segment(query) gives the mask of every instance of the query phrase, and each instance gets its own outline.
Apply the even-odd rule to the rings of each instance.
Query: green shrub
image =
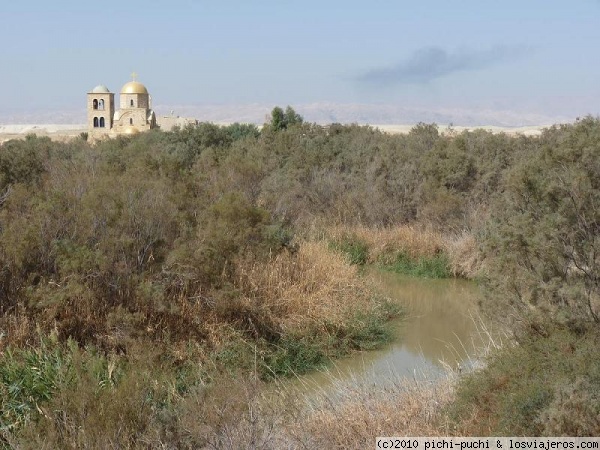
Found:
[[[317,339],[306,336],[292,336],[286,335],[273,346],[269,349],[269,353],[265,359],[262,369],[263,377],[267,378],[284,376],[285,377],[306,373],[310,371],[324,367],[329,361],[322,342]]]
[[[556,127],[545,131],[539,140],[540,150],[532,154],[527,154],[507,171],[502,192],[494,201],[490,220],[486,223],[483,245],[484,256],[487,260],[490,278],[498,293],[489,305],[501,304],[526,314],[533,311],[560,321],[583,318],[600,322],[600,279],[596,275],[600,270],[600,261],[598,257],[600,221],[600,120],[588,117],[572,125]]]
[[[543,426],[542,434],[548,436],[598,436],[600,429],[600,383],[596,380],[591,382],[588,376],[594,374],[581,374],[576,379],[574,383],[558,387],[552,401],[542,413],[538,420]]]
[[[600,334],[598,330],[588,329],[583,332],[549,324],[542,327],[538,324],[521,338],[518,346],[505,348],[489,357],[486,368],[465,376],[458,385],[456,399],[448,410],[448,414],[462,435],[499,435],[550,436],[565,435],[596,436],[600,431],[600,363],[597,357],[597,344]]]
[[[122,369],[116,360],[111,360],[91,349],[82,352],[71,339],[64,345],[59,343],[55,334],[47,338],[41,338],[38,346],[31,348],[8,348],[0,359],[0,429],[5,436],[10,434],[17,435],[27,424],[38,419],[43,409],[58,395],[65,394],[74,395],[83,378],[89,378],[95,392],[115,386],[122,374]]]
[[[54,144],[47,138],[40,138],[35,135],[26,135],[26,140],[11,140],[3,144],[0,154],[0,189],[4,189],[7,185],[15,183],[34,184],[39,182],[42,175],[46,170],[44,166],[44,161],[48,156]]]
[[[347,237],[330,243],[331,248],[344,254],[350,264],[357,265],[363,265],[367,263],[369,254],[368,245],[355,236],[351,237]]]
[[[71,369],[72,358],[70,354],[63,351],[56,343],[42,340],[41,345],[35,348],[21,350],[17,349],[8,349],[0,359],[0,400],[1,404],[0,429],[11,432],[21,427],[38,414],[39,405],[48,402],[63,383],[68,382],[72,376]]]
[[[399,253],[394,262],[383,266],[386,269],[394,272],[418,277],[433,278],[451,278],[452,276],[448,257],[444,254],[439,254],[432,257],[422,257],[415,259],[404,253]]]
[[[372,314],[357,313],[348,330],[346,337],[350,349],[355,350],[372,350],[377,348],[390,341],[392,335],[387,323],[390,317],[396,317],[400,314],[399,307],[395,307],[391,303],[387,303],[383,308],[383,315],[370,313]]]

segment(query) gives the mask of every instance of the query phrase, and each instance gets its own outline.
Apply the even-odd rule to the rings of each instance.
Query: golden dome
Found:
[[[131,135],[138,134],[139,132],[139,130],[133,126],[127,126],[123,132],[124,134]]]
[[[132,81],[127,83],[123,86],[121,90],[121,94],[144,94],[148,95],[148,91],[144,85],[136,81]]]

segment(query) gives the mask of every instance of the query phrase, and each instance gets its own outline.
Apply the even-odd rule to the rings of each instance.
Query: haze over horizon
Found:
[[[413,3],[374,1],[369,6],[356,0],[320,2],[312,0],[294,4],[267,0],[258,4],[237,1],[215,2],[176,0],[167,4],[133,0],[123,3],[109,0],[101,4],[87,2],[26,0],[3,5],[0,17],[0,62],[0,123],[49,122],[77,123],[85,117],[85,93],[102,83],[117,93],[134,70],[150,91],[158,114],[167,114],[171,110],[205,120],[260,122],[273,105],[292,105],[310,121],[392,123],[426,121],[472,125],[480,124],[527,125],[569,120],[579,116],[600,114],[600,62],[595,57],[600,35],[600,0],[582,0],[576,3],[534,0],[522,2],[511,0],[495,4],[467,0],[457,4],[436,0]]]

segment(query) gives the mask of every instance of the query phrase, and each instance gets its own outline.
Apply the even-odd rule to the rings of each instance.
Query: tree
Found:
[[[282,108],[277,106],[272,110],[271,115],[271,126],[273,130],[278,131],[287,128],[284,112]]]
[[[433,148],[440,137],[438,126],[434,123],[430,124],[426,124],[421,121],[410,130],[409,135],[413,147],[421,153],[426,153]]]
[[[290,126],[303,123],[303,117],[297,113],[295,111],[292,107],[288,105],[285,111],[285,119],[287,126]]]
[[[498,284],[504,297],[508,297],[515,308],[542,314],[559,320],[581,318],[600,320],[600,148],[600,123],[598,119],[588,118],[573,125],[548,130],[540,137],[542,148],[509,171],[506,178],[506,190],[496,203],[488,229],[485,248],[491,267],[492,280]]]
[[[224,131],[228,134],[233,141],[239,140],[247,137],[251,137],[255,138],[259,136],[260,132],[257,126],[253,124],[248,124],[236,122],[228,126],[224,127]]]
[[[280,107],[278,106],[273,109],[271,113],[271,126],[274,131],[278,131],[286,129],[291,126],[303,123],[303,117],[297,113],[295,111],[292,107],[288,105],[285,111]]]

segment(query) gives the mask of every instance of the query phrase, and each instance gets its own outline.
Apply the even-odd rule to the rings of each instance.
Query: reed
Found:
[[[246,305],[259,308],[273,318],[285,331],[297,331],[313,326],[321,327],[325,324],[343,326],[359,311],[367,312],[377,307],[377,302],[366,280],[359,276],[357,267],[349,265],[342,255],[329,250],[324,242],[306,242],[299,246],[297,253],[284,252],[271,258],[267,263],[238,264],[237,287],[242,291],[243,301]]]
[[[281,448],[296,449],[319,448],[351,449],[370,448],[377,436],[411,435],[416,436],[449,436],[453,433],[443,413],[446,406],[452,401],[457,376],[450,372],[444,379],[416,381],[398,376],[385,384],[377,385],[356,378],[342,379],[330,371],[331,381],[326,391],[310,391],[305,394],[297,390],[283,387],[271,392],[252,392],[251,388],[244,390],[244,405],[235,416],[229,416],[218,429],[213,429],[209,440],[215,448],[255,448],[266,449]]]
[[[270,377],[302,373],[326,365],[331,358],[344,355],[354,350],[362,350],[376,347],[389,339],[390,334],[385,325],[386,320],[399,313],[398,306],[376,294],[365,277],[360,276],[358,268],[349,264],[342,255],[329,249],[325,242],[303,242],[295,253],[286,252],[278,254],[265,263],[237,261],[236,289],[240,292],[239,301],[235,308],[235,314],[244,314],[251,319],[250,332],[259,333],[267,328],[270,332],[262,334],[267,338],[259,342],[258,357],[262,372]]]
[[[452,399],[456,378],[453,373],[440,380],[412,380],[396,375],[382,384],[375,384],[364,379],[342,379],[332,372],[332,380],[326,391],[314,393],[298,402],[305,406],[295,413],[295,419],[284,424],[282,428],[288,442],[293,444],[288,448],[368,448],[372,446],[376,436],[394,436],[398,435],[419,436],[439,436],[450,435],[450,430],[442,414],[444,408]]]
[[[483,269],[483,265],[475,237],[471,232],[466,230],[456,233],[442,233],[426,226],[404,225],[382,228],[340,225],[328,228],[325,234],[334,248],[346,254],[349,262],[357,264],[376,264],[398,272],[419,276],[438,278],[451,276],[471,279],[477,277]]]
[[[444,249],[444,243],[443,236],[435,230],[408,225],[404,225],[383,228],[341,225],[329,228],[326,235],[333,241],[341,241],[345,239],[353,238],[366,244],[369,250],[368,263],[391,263],[396,253],[401,252],[413,259],[434,256]]]

